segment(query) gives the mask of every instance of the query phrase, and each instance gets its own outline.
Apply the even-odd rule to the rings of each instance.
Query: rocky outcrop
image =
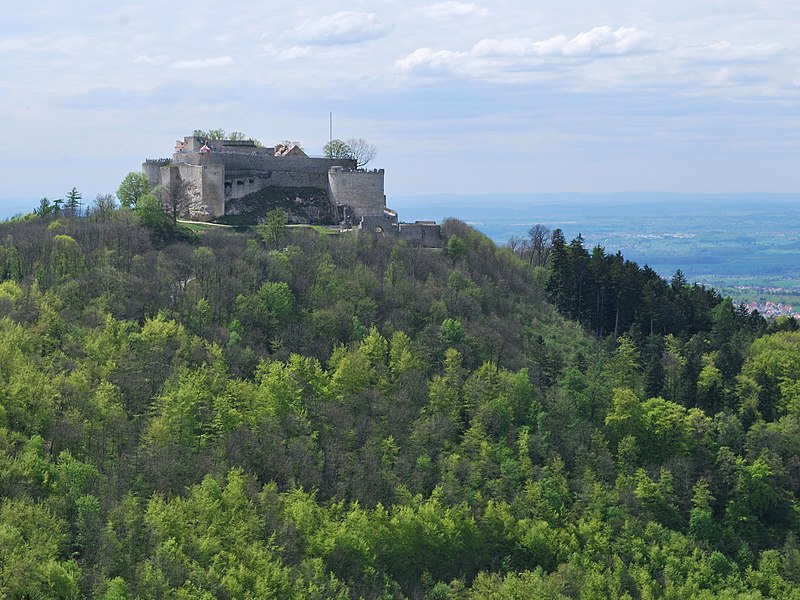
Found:
[[[238,199],[229,200],[226,204],[224,217],[217,219],[218,222],[236,225],[254,225],[260,222],[269,211],[278,208],[282,209],[286,213],[288,224],[305,224],[328,225],[334,224],[334,218],[326,189],[307,187],[289,187],[269,186]]]

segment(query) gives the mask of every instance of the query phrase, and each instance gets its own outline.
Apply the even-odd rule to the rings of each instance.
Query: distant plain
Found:
[[[621,251],[625,258],[650,267],[668,279],[680,268],[690,281],[709,285],[738,302],[788,302],[800,310],[800,194],[744,194],[738,195],[627,193],[611,195],[557,194],[550,195],[397,197],[389,202],[404,220],[458,218],[471,224],[498,244],[504,244],[513,236],[524,237],[532,224],[541,223],[552,229],[561,227],[568,242],[581,233],[588,250],[599,244],[609,253]]]

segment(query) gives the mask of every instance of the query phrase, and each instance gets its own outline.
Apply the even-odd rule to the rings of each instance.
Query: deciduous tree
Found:
[[[186,216],[194,193],[194,185],[190,182],[179,177],[172,177],[168,183],[161,187],[160,192],[160,197],[161,203],[165,211],[172,221],[174,227],[177,225],[177,218]]]
[[[149,181],[146,175],[141,172],[129,172],[122,181],[116,193],[122,206],[128,208],[135,206],[140,197],[149,192]]]
[[[369,143],[362,138],[350,138],[345,142],[349,150],[349,157],[355,160],[358,168],[364,167],[375,158],[377,151],[375,145]]]

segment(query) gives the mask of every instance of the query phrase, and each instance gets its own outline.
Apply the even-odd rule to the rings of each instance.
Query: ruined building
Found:
[[[309,157],[297,146],[260,147],[250,140],[208,140],[198,137],[190,136],[176,142],[175,150],[171,159],[147,160],[142,167],[152,186],[167,186],[179,180],[185,182],[191,196],[187,216],[193,220],[210,221],[230,213],[236,201],[269,187],[315,189],[327,198],[327,214],[323,209],[316,220],[327,223],[337,223],[347,219],[357,224],[362,216],[381,213],[385,207],[384,182],[384,171],[357,169],[355,160]]]
[[[248,211],[256,204],[260,210],[271,203],[284,209],[290,223],[302,223],[353,226],[359,232],[369,231],[403,239],[408,236],[410,242],[436,246],[440,237],[437,225],[429,223],[403,224],[397,222],[396,212],[386,210],[383,169],[358,169],[355,160],[310,157],[298,146],[281,144],[274,148],[258,146],[251,140],[209,140],[195,136],[189,136],[176,142],[172,159],[146,159],[142,167],[152,187],[183,185],[189,197],[185,216],[193,220],[210,221]],[[394,216],[382,227],[372,222],[385,220],[388,213]],[[366,217],[367,225],[361,225]],[[401,231],[407,225],[406,234]]]

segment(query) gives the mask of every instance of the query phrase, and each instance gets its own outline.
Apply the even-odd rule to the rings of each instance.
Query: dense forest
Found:
[[[650,269],[553,232],[546,261],[500,247],[458,220],[444,222],[445,249],[435,252],[372,236],[326,235],[273,222],[251,232],[211,227],[199,234],[181,228],[145,200],[128,209],[100,203],[85,216],[45,206],[26,217],[0,223],[0,598],[428,598],[435,599],[574,598],[800,598],[800,335],[794,320],[765,321],[678,274],[667,283]]]

